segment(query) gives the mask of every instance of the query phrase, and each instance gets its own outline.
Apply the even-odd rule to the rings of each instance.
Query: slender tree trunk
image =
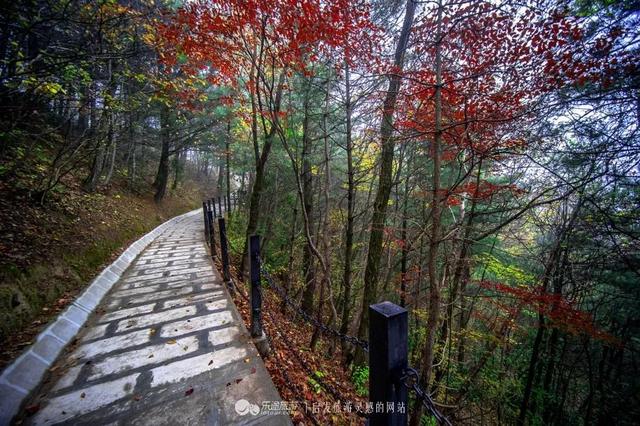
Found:
[[[441,51],[442,39],[442,24],[443,6],[439,0],[437,15],[437,28],[435,52],[435,67],[436,81],[434,105],[435,113],[435,121],[434,125],[435,131],[431,152],[433,158],[432,195],[432,218],[428,257],[427,261],[429,288],[427,327],[427,335],[421,363],[421,382],[423,387],[429,390],[435,349],[436,335],[440,319],[441,301],[441,292],[437,261],[441,230],[441,201],[440,197],[441,175],[442,111],[442,55]],[[422,412],[422,408],[420,405],[414,412],[411,421],[411,425],[418,425]]]
[[[290,236],[288,249],[289,253],[287,265],[287,273],[285,283],[285,293],[288,298],[292,286],[292,282],[294,274],[293,268],[294,258],[294,249],[296,234],[297,208],[294,207],[293,212],[293,217]],[[285,313],[287,304],[284,298],[282,300],[281,309],[282,313]]]
[[[375,199],[364,280],[363,301],[358,336],[364,339],[368,334],[368,312],[369,306],[377,301],[377,289],[379,268],[382,251],[382,247],[387,206],[392,184],[391,180],[393,168],[394,146],[394,131],[393,118],[397,99],[402,80],[401,72],[404,64],[404,57],[414,19],[417,2],[409,0],[406,3],[404,20],[395,52],[394,63],[397,73],[390,76],[389,85],[383,105],[383,112],[380,135],[382,152],[381,153],[378,189]],[[365,357],[364,352],[359,348],[356,352],[356,364],[363,364]]]
[[[345,60],[345,90],[346,102],[345,106],[346,114],[346,143],[347,165],[347,213],[345,235],[345,243],[343,281],[344,288],[342,314],[340,332],[344,334],[348,333],[351,311],[352,270],[354,214],[355,196],[354,169],[353,160],[352,121],[352,109],[349,64]],[[342,349],[343,355],[348,355],[348,343],[342,340]],[[349,357],[345,356],[344,363],[349,364]]]
[[[313,230],[314,226],[313,197],[313,177],[310,157],[312,148],[309,125],[309,110],[310,82],[305,78],[305,84],[303,128],[302,169],[301,177],[303,185],[303,206],[308,222],[308,228]],[[303,270],[304,286],[302,308],[306,312],[312,316],[314,307],[314,295],[316,288],[316,280],[313,261],[312,241],[307,241],[303,250]]]
[[[231,139],[231,119],[229,119],[227,123],[227,135],[225,143],[226,172],[226,191],[227,199],[229,204],[231,203],[231,195],[230,172],[230,157],[231,153],[230,149]],[[229,205],[228,207],[230,210],[231,206]]]
[[[166,105],[162,104],[161,111],[161,129],[160,134],[162,147],[161,148],[161,154],[155,181],[156,192],[154,196],[155,203],[159,203],[165,197],[169,178],[170,133],[169,135],[170,123],[169,110]]]

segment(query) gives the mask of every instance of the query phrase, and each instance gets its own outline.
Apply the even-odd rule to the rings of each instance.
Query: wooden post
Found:
[[[225,219],[221,216],[218,220],[220,239],[220,245],[221,257],[223,269],[223,279],[232,293],[234,291],[233,284],[230,274],[229,265],[230,265],[228,253],[228,243],[227,239],[226,230]]]
[[[260,235],[250,235],[249,240],[250,278],[251,292],[250,290],[251,300],[251,325],[250,327],[251,335],[258,350],[262,356],[268,355],[269,351],[268,342],[262,328],[261,306],[262,304],[261,278],[260,269]]]
[[[204,201],[202,203],[204,222],[204,226],[205,242],[209,243],[209,229],[208,212],[207,203]]]
[[[213,212],[210,209],[208,212],[208,217],[210,225],[209,242],[211,253],[212,259],[214,259],[217,254],[216,244],[215,239],[215,229]]]
[[[217,217],[215,202],[215,201],[213,198],[209,200],[210,205],[211,203],[213,213],[213,217]]]
[[[407,389],[401,381],[404,372],[408,365],[408,317],[407,310],[390,302],[386,301],[381,303],[369,305],[369,399],[374,409],[369,418],[369,426],[403,426],[407,424]]]

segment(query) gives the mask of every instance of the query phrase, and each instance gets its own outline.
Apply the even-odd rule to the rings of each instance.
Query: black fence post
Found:
[[[210,209],[208,212],[208,217],[210,225],[209,228],[210,229],[209,236],[209,243],[211,251],[211,256],[213,260],[217,253],[215,238],[215,228],[213,212]]]
[[[218,196],[218,204],[219,216],[224,216],[223,211],[221,198],[222,197]]]
[[[204,200],[202,203],[204,222],[204,226],[205,242],[207,242],[208,244],[209,238],[209,230],[208,211],[207,204]]]
[[[268,342],[262,328],[262,319],[261,314],[262,298],[260,264],[260,235],[250,235],[249,240],[250,278],[250,282],[251,288],[250,292],[251,300],[251,323],[250,327],[251,335],[257,348],[261,355],[266,356],[269,352],[269,347]]]
[[[229,195],[225,195],[225,203],[226,211],[229,212],[231,211],[230,197]]]
[[[402,377],[408,365],[408,317],[407,310],[390,302],[387,301],[369,306],[369,399],[372,404],[373,411],[369,418],[369,425],[374,426],[405,426],[407,422],[407,389],[402,381]]]
[[[220,245],[221,257],[223,269],[223,279],[230,291],[234,292],[233,283],[231,279],[229,265],[230,265],[228,253],[228,243],[227,239],[225,219],[222,217],[218,218],[218,222],[220,238]]]
[[[210,199],[209,202],[211,206],[214,218],[217,217],[215,202],[215,200],[214,199]]]

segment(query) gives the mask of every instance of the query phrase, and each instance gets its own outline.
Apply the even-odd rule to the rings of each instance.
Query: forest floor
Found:
[[[294,424],[311,424],[322,425],[327,424],[356,425],[365,424],[365,418],[356,414],[356,407],[364,407],[367,401],[365,395],[368,390],[368,378],[356,386],[350,376],[350,371],[343,368],[340,344],[325,336],[320,337],[315,350],[311,350],[310,345],[313,328],[288,309],[281,310],[281,301],[268,287],[263,287],[263,327],[269,341],[271,354],[263,360],[283,401],[294,402],[291,417]],[[247,283],[243,283],[237,270],[232,267],[231,272],[238,291],[233,294],[234,301],[248,329],[250,326],[250,305],[248,295]],[[329,387],[339,395],[340,399],[336,398],[326,388]],[[216,258],[216,265],[221,272],[222,264]]]
[[[0,370],[20,354],[24,348],[31,344],[35,336],[86,287],[96,275],[134,241],[167,219],[198,207],[202,198],[202,191],[196,183],[188,182],[180,187],[180,197],[167,197],[160,205],[154,204],[152,191],[140,192],[128,190],[124,184],[113,183],[110,188],[93,193],[83,192],[79,180],[69,176],[58,191],[53,192],[43,205],[37,202],[14,181],[0,180],[0,348]]]

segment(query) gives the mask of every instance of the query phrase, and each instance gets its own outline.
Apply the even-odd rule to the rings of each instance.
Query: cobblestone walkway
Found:
[[[27,404],[36,413],[23,419],[26,424],[93,424],[162,425],[291,424],[288,416],[272,416],[237,413],[236,402],[243,399],[260,406],[263,401],[276,401],[280,398],[217,272],[212,266],[204,244],[202,215],[193,215],[167,229],[142,252],[112,289],[78,338],[50,369],[51,373],[35,399]]]

